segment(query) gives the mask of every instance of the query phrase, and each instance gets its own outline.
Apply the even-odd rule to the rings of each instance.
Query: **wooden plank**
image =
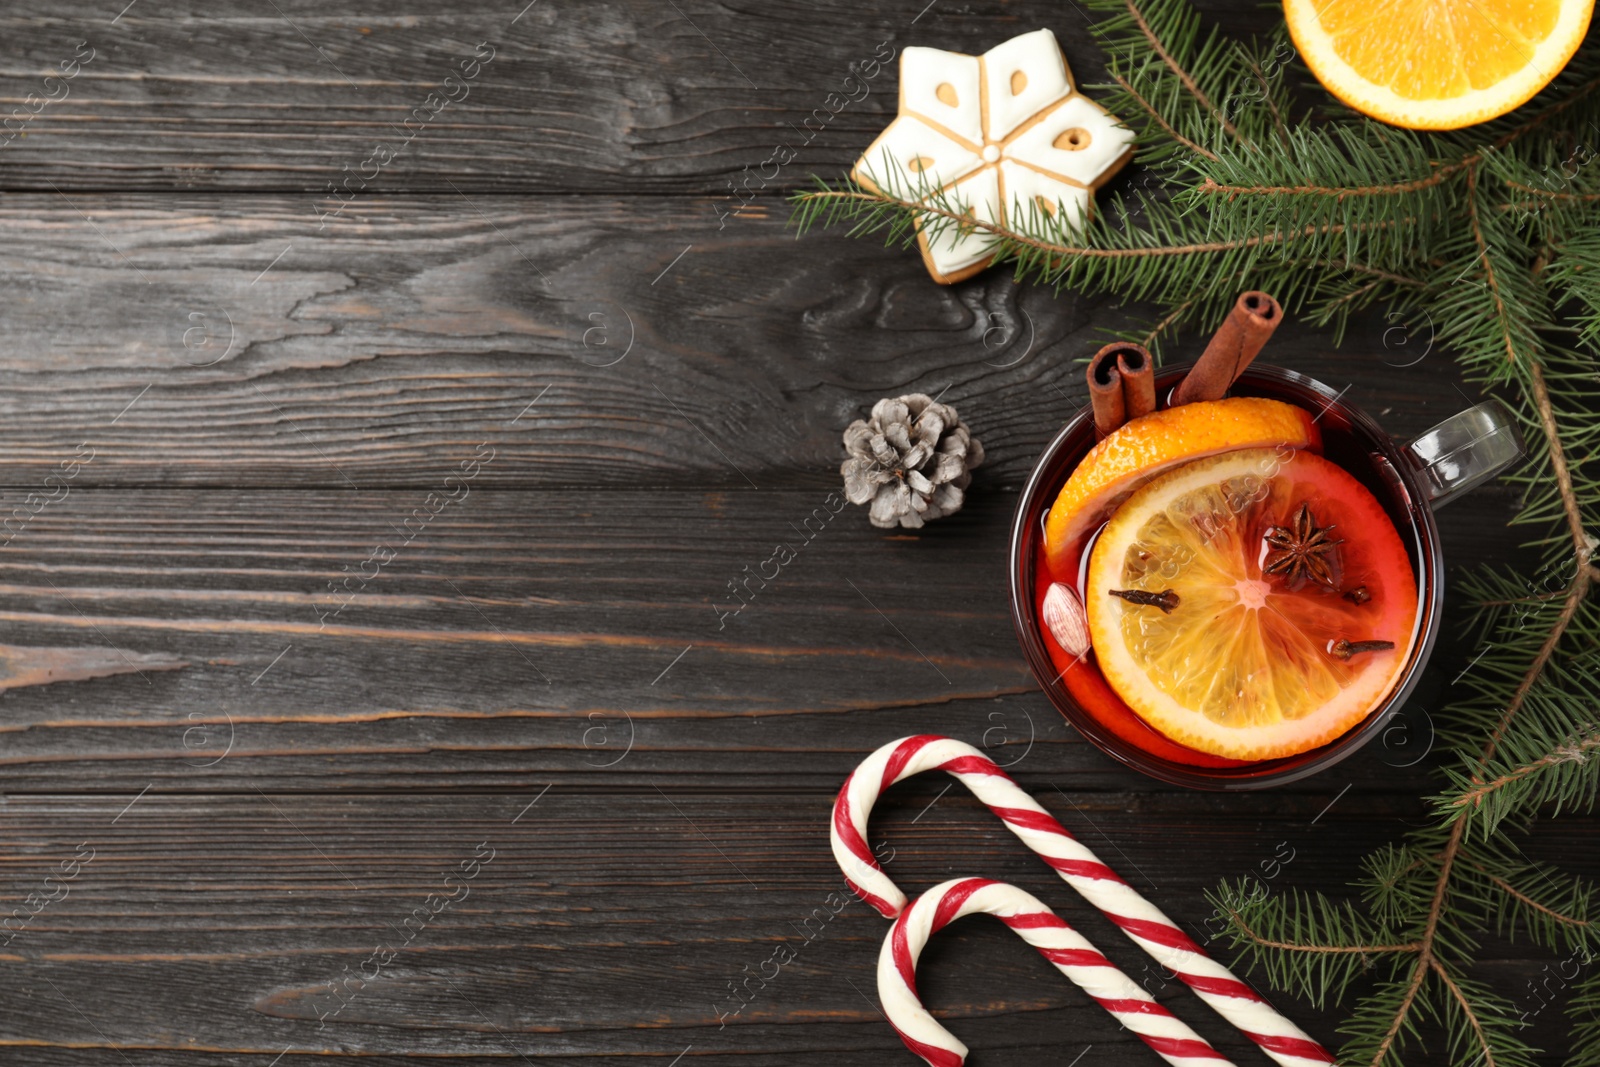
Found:
[[[980,52],[1022,31],[1052,26],[1081,80],[1100,78],[1100,58],[1085,36],[1086,17],[1076,9],[1039,0],[952,5],[916,0],[868,9],[852,3],[729,5],[698,0],[673,6],[630,0],[585,3],[580,12],[560,4],[469,0],[444,9],[427,4],[359,3],[333,11],[310,0],[283,0],[274,7],[245,3],[129,5],[127,10],[6,14],[0,21],[9,60],[0,71],[0,116],[14,116],[0,146],[0,186],[6,189],[245,189],[299,192],[306,211],[336,183],[362,195],[402,190],[675,192],[730,197],[730,182],[766,196],[801,185],[810,172],[840,173],[859,155],[896,112],[898,64],[871,65],[911,44]],[[1233,29],[1259,29],[1248,10],[1222,13]],[[778,146],[790,146],[794,159],[779,166]]]
[[[628,791],[786,788],[830,795],[866,752],[904,734],[941,731],[990,748],[1033,788],[1158,789],[1095,752],[1051,709],[1021,661],[1006,605],[1005,544],[1015,496],[976,492],[967,510],[913,537],[874,530],[858,508],[832,515],[826,491],[665,492],[476,490],[429,519],[423,491],[77,490],[33,519],[0,554],[0,642],[101,647],[176,658],[188,667],[11,691],[0,719],[0,771],[8,791],[158,792],[253,789],[482,789],[560,785]],[[1422,790],[1424,764],[1400,772],[1423,741],[1419,732],[1294,788],[1315,808],[1345,785],[1387,793]],[[1446,512],[1447,551],[1461,563],[1481,561],[1515,544],[1482,513]],[[1437,711],[1450,680],[1477,651],[1447,634],[1416,700]],[[796,554],[770,581],[727,588],[762,568],[781,541]]]
[[[546,794],[328,798],[255,793],[199,799],[102,797],[16,799],[0,811],[0,877],[8,899],[38,891],[64,858],[90,855],[65,890],[0,949],[0,1055],[82,1046],[83,1063],[112,1063],[112,1042],[143,1063],[146,1050],[191,1050],[205,1061],[261,1064],[283,1051],[329,1058],[390,1055],[407,1064],[463,1054],[508,1062],[518,1055],[683,1061],[873,1064],[906,1056],[875,1008],[874,963],[887,923],[856,901],[846,901],[823,833],[829,800],[821,795],[579,796],[556,789]],[[1342,885],[1357,854],[1397,832],[1396,812],[1351,799],[1314,826],[1303,813],[1233,804],[1195,810],[1186,797],[1150,798],[1132,812],[1118,795],[1081,794],[1068,822],[1201,939],[1212,911],[1201,894],[1222,877],[1245,877],[1275,855],[1289,859],[1263,882],[1269,888]],[[1069,1059],[1092,1043],[1090,1062],[1145,1062],[1137,1044],[1006,930],[971,919],[936,940],[922,964],[924,995],[990,1063]],[[972,801],[922,785],[896,791],[878,827],[892,874],[913,889],[975,872],[1017,883],[1053,906],[1237,1062],[1255,1062],[1234,1033],[1160,973]],[[1296,1005],[1290,1010],[1320,1037],[1334,1041],[1331,1020]],[[1596,835],[1593,820],[1571,824],[1573,852]],[[761,965],[786,946],[797,958],[776,970]],[[1173,842],[1205,840],[1205,863]],[[747,989],[738,1013],[728,985]],[[408,924],[415,907],[438,911]]]
[[[364,220],[345,217],[320,230],[298,199],[193,198],[12,196],[0,208],[0,291],[8,302],[0,336],[0,476],[31,490],[73,463],[77,485],[435,487],[481,444],[494,449],[481,485],[821,488],[837,484],[841,430],[880,397],[922,390],[956,405],[992,456],[979,485],[1019,485],[1044,445],[1085,400],[1079,359],[1129,312],[987,274],[955,289],[932,285],[915,255],[824,233],[795,242],[781,215],[749,219],[719,235],[703,224],[706,202],[663,198],[454,198],[372,202]],[[1374,316],[1334,353],[1326,335],[1284,328],[1268,355],[1342,389],[1405,437],[1465,405],[1456,368],[1416,337]]]

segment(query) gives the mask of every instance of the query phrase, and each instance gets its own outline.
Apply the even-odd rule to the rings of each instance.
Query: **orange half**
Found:
[[[1417,588],[1406,548],[1378,501],[1352,476],[1318,455],[1257,449],[1233,452],[1189,463],[1145,485],[1120,508],[1092,547],[1085,601],[1094,654],[1109,685],[1147,724],[1177,743],[1218,756],[1255,761],[1288,756],[1327,744],[1357,725],[1393,691],[1409,659],[1417,621]],[[1322,556],[1332,574],[1328,582],[1266,570],[1273,549],[1264,538],[1272,527],[1292,527],[1302,504],[1341,542]],[[1176,595],[1171,611],[1111,595],[1113,590]],[[1349,653],[1348,645],[1376,641],[1393,647]]]
[[[1587,32],[1595,0],[1284,0],[1285,17],[1296,48],[1326,89],[1350,107],[1391,124],[1415,129],[1452,129],[1486,121],[1518,107],[1551,81],[1571,58]]]

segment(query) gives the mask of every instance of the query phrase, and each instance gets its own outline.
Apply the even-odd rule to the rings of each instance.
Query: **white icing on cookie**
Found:
[[[1133,146],[1133,135],[1099,107],[1079,94],[1065,99],[1007,145],[1004,154],[1050,172],[1065,180],[1089,186],[1095,184]]]
[[[1051,30],[1043,29],[1015,37],[986,52],[982,57],[987,91],[987,117],[986,140],[1002,141],[1027,119],[1072,92],[1072,87],[1059,46]]]
[[[901,89],[902,111],[921,116],[976,145],[981,145],[983,138],[980,85],[980,65],[977,57],[925,47],[908,47],[903,50],[901,66]]]
[[[1081,229],[1091,210],[1092,191],[1082,186],[1063,182],[1054,177],[1011,160],[1003,160],[999,168],[1004,185],[1006,217],[1014,223],[1027,223],[1038,211],[1071,230]]]
[[[940,231],[936,240],[928,239],[926,225],[923,234],[925,246],[939,271],[948,275],[978,263],[991,254],[993,238],[984,232],[974,231],[962,236],[956,223],[952,220],[948,226],[934,226]],[[996,223],[1001,221],[1000,207],[1002,200],[999,185],[999,170],[986,166],[959,182],[949,192],[949,199],[966,205],[973,218],[983,222]]]
[[[858,178],[865,178],[879,187],[900,195],[938,189],[964,176],[981,165],[983,161],[974,152],[913,116],[906,115],[898,118],[889,126],[857,164]]]
[[[1093,210],[1092,190],[1129,158],[1133,135],[1074,89],[1065,60],[1051,31],[1044,29],[1014,37],[978,57],[921,47],[907,48],[902,52],[900,114],[859,160],[853,173],[858,180],[896,195],[926,201],[943,188],[946,202],[995,224],[1028,219],[1030,210],[1052,211],[1063,223],[1079,226]],[[993,237],[979,232],[958,237],[953,226],[936,226],[926,220],[919,224],[925,259],[936,280],[947,282],[974,272],[992,255]]]

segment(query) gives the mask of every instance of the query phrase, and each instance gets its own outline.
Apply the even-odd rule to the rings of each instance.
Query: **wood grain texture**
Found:
[[[1018,33],[1044,26],[1054,29],[1081,81],[1101,79],[1101,59],[1084,34],[1087,18],[1069,3],[926,0],[866,7],[847,2],[734,4],[698,0],[672,5],[636,0],[429,3],[364,1],[333,8],[307,0],[272,3],[138,3],[112,22],[117,10],[0,12],[0,38],[8,41],[0,81],[0,115],[31,116],[0,149],[0,187],[7,189],[216,189],[298,191],[317,196],[351,177],[368,191],[671,192],[729,197],[732,182],[766,195],[803,185],[808,174],[844,172],[896,112],[897,64],[853,82],[851,67],[915,44],[979,53]],[[495,56],[429,121],[402,126],[485,40]],[[1260,31],[1260,19],[1232,5],[1218,5],[1221,19],[1236,30]],[[85,46],[94,53],[66,83],[44,81]],[[380,145],[397,151],[386,167],[362,166]],[[795,158],[781,169],[770,161],[778,144],[793,145]]]
[[[550,783],[631,791],[785,787],[829,795],[871,748],[908,733],[945,731],[1014,758],[1033,747],[1018,771],[1035,788],[1068,776],[1082,788],[1164,789],[1120,770],[1062,723],[1024,667],[1006,607],[1005,544],[1015,497],[977,492],[967,510],[916,537],[878,532],[855,507],[832,516],[825,491],[666,492],[473,490],[424,524],[414,517],[425,492],[79,490],[37,517],[0,555],[0,641],[108,645],[183,658],[190,667],[8,693],[0,723],[0,767],[10,791],[178,791],[404,789],[467,790]],[[1322,797],[1353,781],[1362,789],[1400,793],[1421,789],[1421,772],[1392,770],[1409,756],[1375,751],[1290,791]],[[1414,703],[1429,710],[1474,650],[1445,641]],[[1477,523],[1448,521],[1446,552],[1478,561],[1508,547]],[[780,540],[798,551],[774,579],[730,590],[770,558]]]
[[[0,809],[0,886],[9,900],[35,891],[63,857],[84,856],[66,890],[0,948],[0,1058],[9,1062],[118,1063],[118,1049],[138,1062],[262,1065],[288,1048],[287,1062],[512,1062],[523,1056],[569,1062],[684,1062],[876,1065],[906,1057],[872,1002],[876,953],[888,924],[857,902],[844,902],[824,831],[829,799],[818,795],[579,796],[560,789],[452,797],[246,795],[197,799],[130,797],[19,799]],[[1339,883],[1358,852],[1388,838],[1421,808],[1347,796],[1320,818],[1291,798],[1274,811],[1189,794],[1152,798],[1131,810],[1121,795],[1044,793],[1040,800],[1201,940],[1216,926],[1202,894],[1218,877],[1257,878],[1268,892]],[[988,1064],[1057,1062],[1094,1047],[1083,1063],[1145,1063],[1149,1055],[1007,930],[975,918],[934,939],[921,967],[923,995]],[[1013,882],[1044,899],[1238,1063],[1255,1062],[1236,1034],[1152,966],[972,800],[922,779],[886,795],[873,834],[893,876],[911,889],[976,871]],[[1594,867],[1596,825],[1576,823],[1564,842],[1579,864]],[[1537,969],[1492,949],[1490,969],[1513,982]],[[1294,1013],[1320,1038],[1333,1040],[1332,1019],[1298,1007]],[[1540,1038],[1559,1050],[1559,1020],[1538,1018]],[[761,964],[786,945],[797,957],[776,971]],[[1175,842],[1204,840],[1204,862]],[[728,985],[746,988],[739,1012]]]
[[[559,790],[459,797],[297,797],[264,793],[190,800],[149,796],[15,800],[0,812],[7,854],[0,872],[7,898],[32,893],[63,856],[89,855],[63,897],[47,906],[0,951],[0,1055],[84,1045],[82,1063],[113,1062],[112,1042],[144,1063],[143,1050],[192,1050],[202,1062],[261,1064],[283,1050],[352,1059],[403,1052],[419,1064],[437,1057],[644,1057],[665,1064],[678,1054],[741,1064],[899,1062],[905,1054],[873,1005],[876,951],[888,924],[859,903],[832,896],[842,885],[825,841],[828,798],[816,795],[574,796]],[[1317,823],[1294,803],[1268,814],[1166,796],[1129,813],[1118,796],[1047,794],[1040,799],[1202,939],[1211,910],[1201,894],[1217,876],[1257,874],[1271,890],[1338,881],[1356,850],[1393,834],[1400,811],[1351,797]],[[999,925],[971,919],[935,941],[922,965],[924,995],[989,1063],[1040,1062],[1095,1045],[1095,1063],[1143,1062],[1137,1043]],[[894,790],[874,827],[895,878],[914,888],[980,869],[1044,898],[1220,1047],[1251,1063],[1236,1034],[1160,974],[974,802],[926,780]],[[745,1009],[729,994],[785,944],[798,958],[747,987]],[[435,891],[458,898],[423,920],[405,921]],[[1207,840],[1205,865],[1172,844],[1188,835]],[[365,970],[371,981],[350,983],[338,999],[328,985]],[[1293,858],[1270,879],[1260,872],[1275,853]],[[1321,1037],[1333,1037],[1326,1020],[1297,1011]],[[476,876],[442,879],[477,855]],[[377,946],[395,950],[393,960],[363,965]]]
[[[42,647],[38,646],[0,645],[0,690],[91,680],[119,675],[180,670],[188,665],[184,660],[158,653],[139,653],[107,646]]]
[[[0,288],[9,303],[0,334],[0,479],[32,489],[78,457],[77,485],[436,487],[480,441],[496,448],[482,485],[821,488],[837,483],[841,430],[883,396],[923,390],[957,406],[994,459],[978,473],[979,485],[1017,486],[1042,448],[1086,400],[1080,364],[1132,311],[1016,283],[996,271],[950,289],[932,284],[914,254],[826,233],[796,241],[781,216],[742,219],[719,235],[705,224],[705,202],[660,198],[450,198],[375,201],[324,228],[293,199],[10,196],[0,208]],[[1285,327],[1262,358],[1316,375],[1408,437],[1464,406],[1471,392],[1427,337],[1372,316],[1335,352],[1326,335]]]

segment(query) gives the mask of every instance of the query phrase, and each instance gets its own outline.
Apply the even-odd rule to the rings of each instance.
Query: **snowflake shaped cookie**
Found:
[[[865,152],[851,173],[858,182],[881,191],[928,200],[938,189],[975,219],[997,224],[1043,212],[1071,229],[1090,218],[1094,189],[1118,171],[1133,153],[1132,135],[1115,118],[1075,90],[1064,56],[1051,30],[1043,29],[1014,37],[977,57],[925,47],[907,47],[902,54],[898,117]],[[993,238],[979,231],[961,235],[953,223],[932,235],[919,225],[919,245],[927,268],[936,281],[947,285],[977,273],[993,260]]]

